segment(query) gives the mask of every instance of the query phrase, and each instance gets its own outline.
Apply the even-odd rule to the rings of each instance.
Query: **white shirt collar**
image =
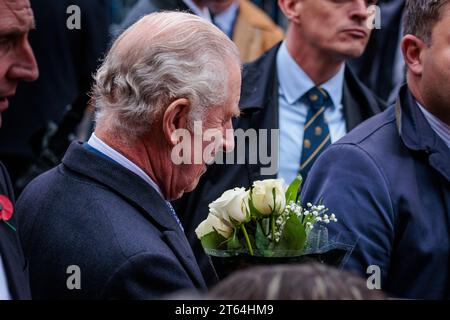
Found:
[[[205,6],[204,8],[200,8],[191,0],[183,0],[183,1],[190,9],[194,14],[205,19],[206,20],[210,22],[212,21],[210,13],[207,7]]]
[[[6,273],[4,267],[2,257],[0,253],[0,300],[11,300],[11,296],[8,287],[8,280],[6,277]]]
[[[112,148],[99,138],[93,133],[88,141],[88,145],[115,161],[122,166],[127,169],[139,176],[151,186],[160,194],[163,199],[164,197],[158,185],[139,167],[123,155]]]
[[[293,104],[298,100],[306,93],[315,86],[314,82],[310,78],[297,63],[287,50],[286,41],[283,41],[277,53],[277,73],[279,81],[279,85],[285,96],[288,103]],[[344,80],[345,70],[345,64],[343,64],[337,74],[320,87],[324,89],[328,92],[333,102],[334,107],[342,108],[342,100]]]
[[[417,103],[417,104],[422,112],[427,121],[438,136],[444,141],[446,145],[450,148],[450,126],[449,126],[438,118],[432,114],[427,110],[418,102]]]

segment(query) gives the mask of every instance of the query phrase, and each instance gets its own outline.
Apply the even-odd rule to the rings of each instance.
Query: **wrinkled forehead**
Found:
[[[30,4],[28,0],[0,0],[0,33],[5,32],[13,31],[14,32],[26,32],[33,28],[34,28],[34,18],[32,10]]]

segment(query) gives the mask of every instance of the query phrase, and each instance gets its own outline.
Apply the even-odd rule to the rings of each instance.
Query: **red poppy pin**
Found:
[[[13,204],[9,198],[3,195],[0,195],[0,221],[2,221],[7,225],[14,231],[16,231],[16,228],[8,222],[11,218],[14,212]]]

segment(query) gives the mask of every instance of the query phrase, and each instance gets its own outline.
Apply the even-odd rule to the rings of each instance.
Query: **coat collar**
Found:
[[[82,143],[78,142],[73,142],[67,151],[62,161],[63,165],[69,169],[77,173],[87,177],[110,189],[131,204],[139,211],[145,215],[162,233],[166,241],[187,271],[189,272],[193,281],[197,283],[199,287],[204,287],[204,281],[194,256],[185,235],[172,215],[168,206],[164,199],[159,195],[157,191],[137,175],[121,166],[115,162],[107,159],[99,154],[84,148]]]
[[[406,147],[411,150],[423,153],[427,155],[431,166],[435,168],[439,172],[450,182],[450,151],[448,147],[438,136],[433,130],[418,107],[414,97],[406,85],[401,90],[396,105],[396,122],[398,131],[401,138]]]

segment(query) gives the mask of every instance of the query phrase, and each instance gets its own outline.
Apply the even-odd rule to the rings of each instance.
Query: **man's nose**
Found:
[[[368,7],[365,0],[357,0],[353,2],[350,13],[352,19],[356,19],[361,21],[365,21],[369,16],[369,12]]]
[[[34,54],[26,36],[24,36],[20,41],[20,43],[15,47],[13,59],[13,63],[8,73],[8,77],[15,80],[22,81],[33,81],[38,78],[39,74],[37,63]]]

